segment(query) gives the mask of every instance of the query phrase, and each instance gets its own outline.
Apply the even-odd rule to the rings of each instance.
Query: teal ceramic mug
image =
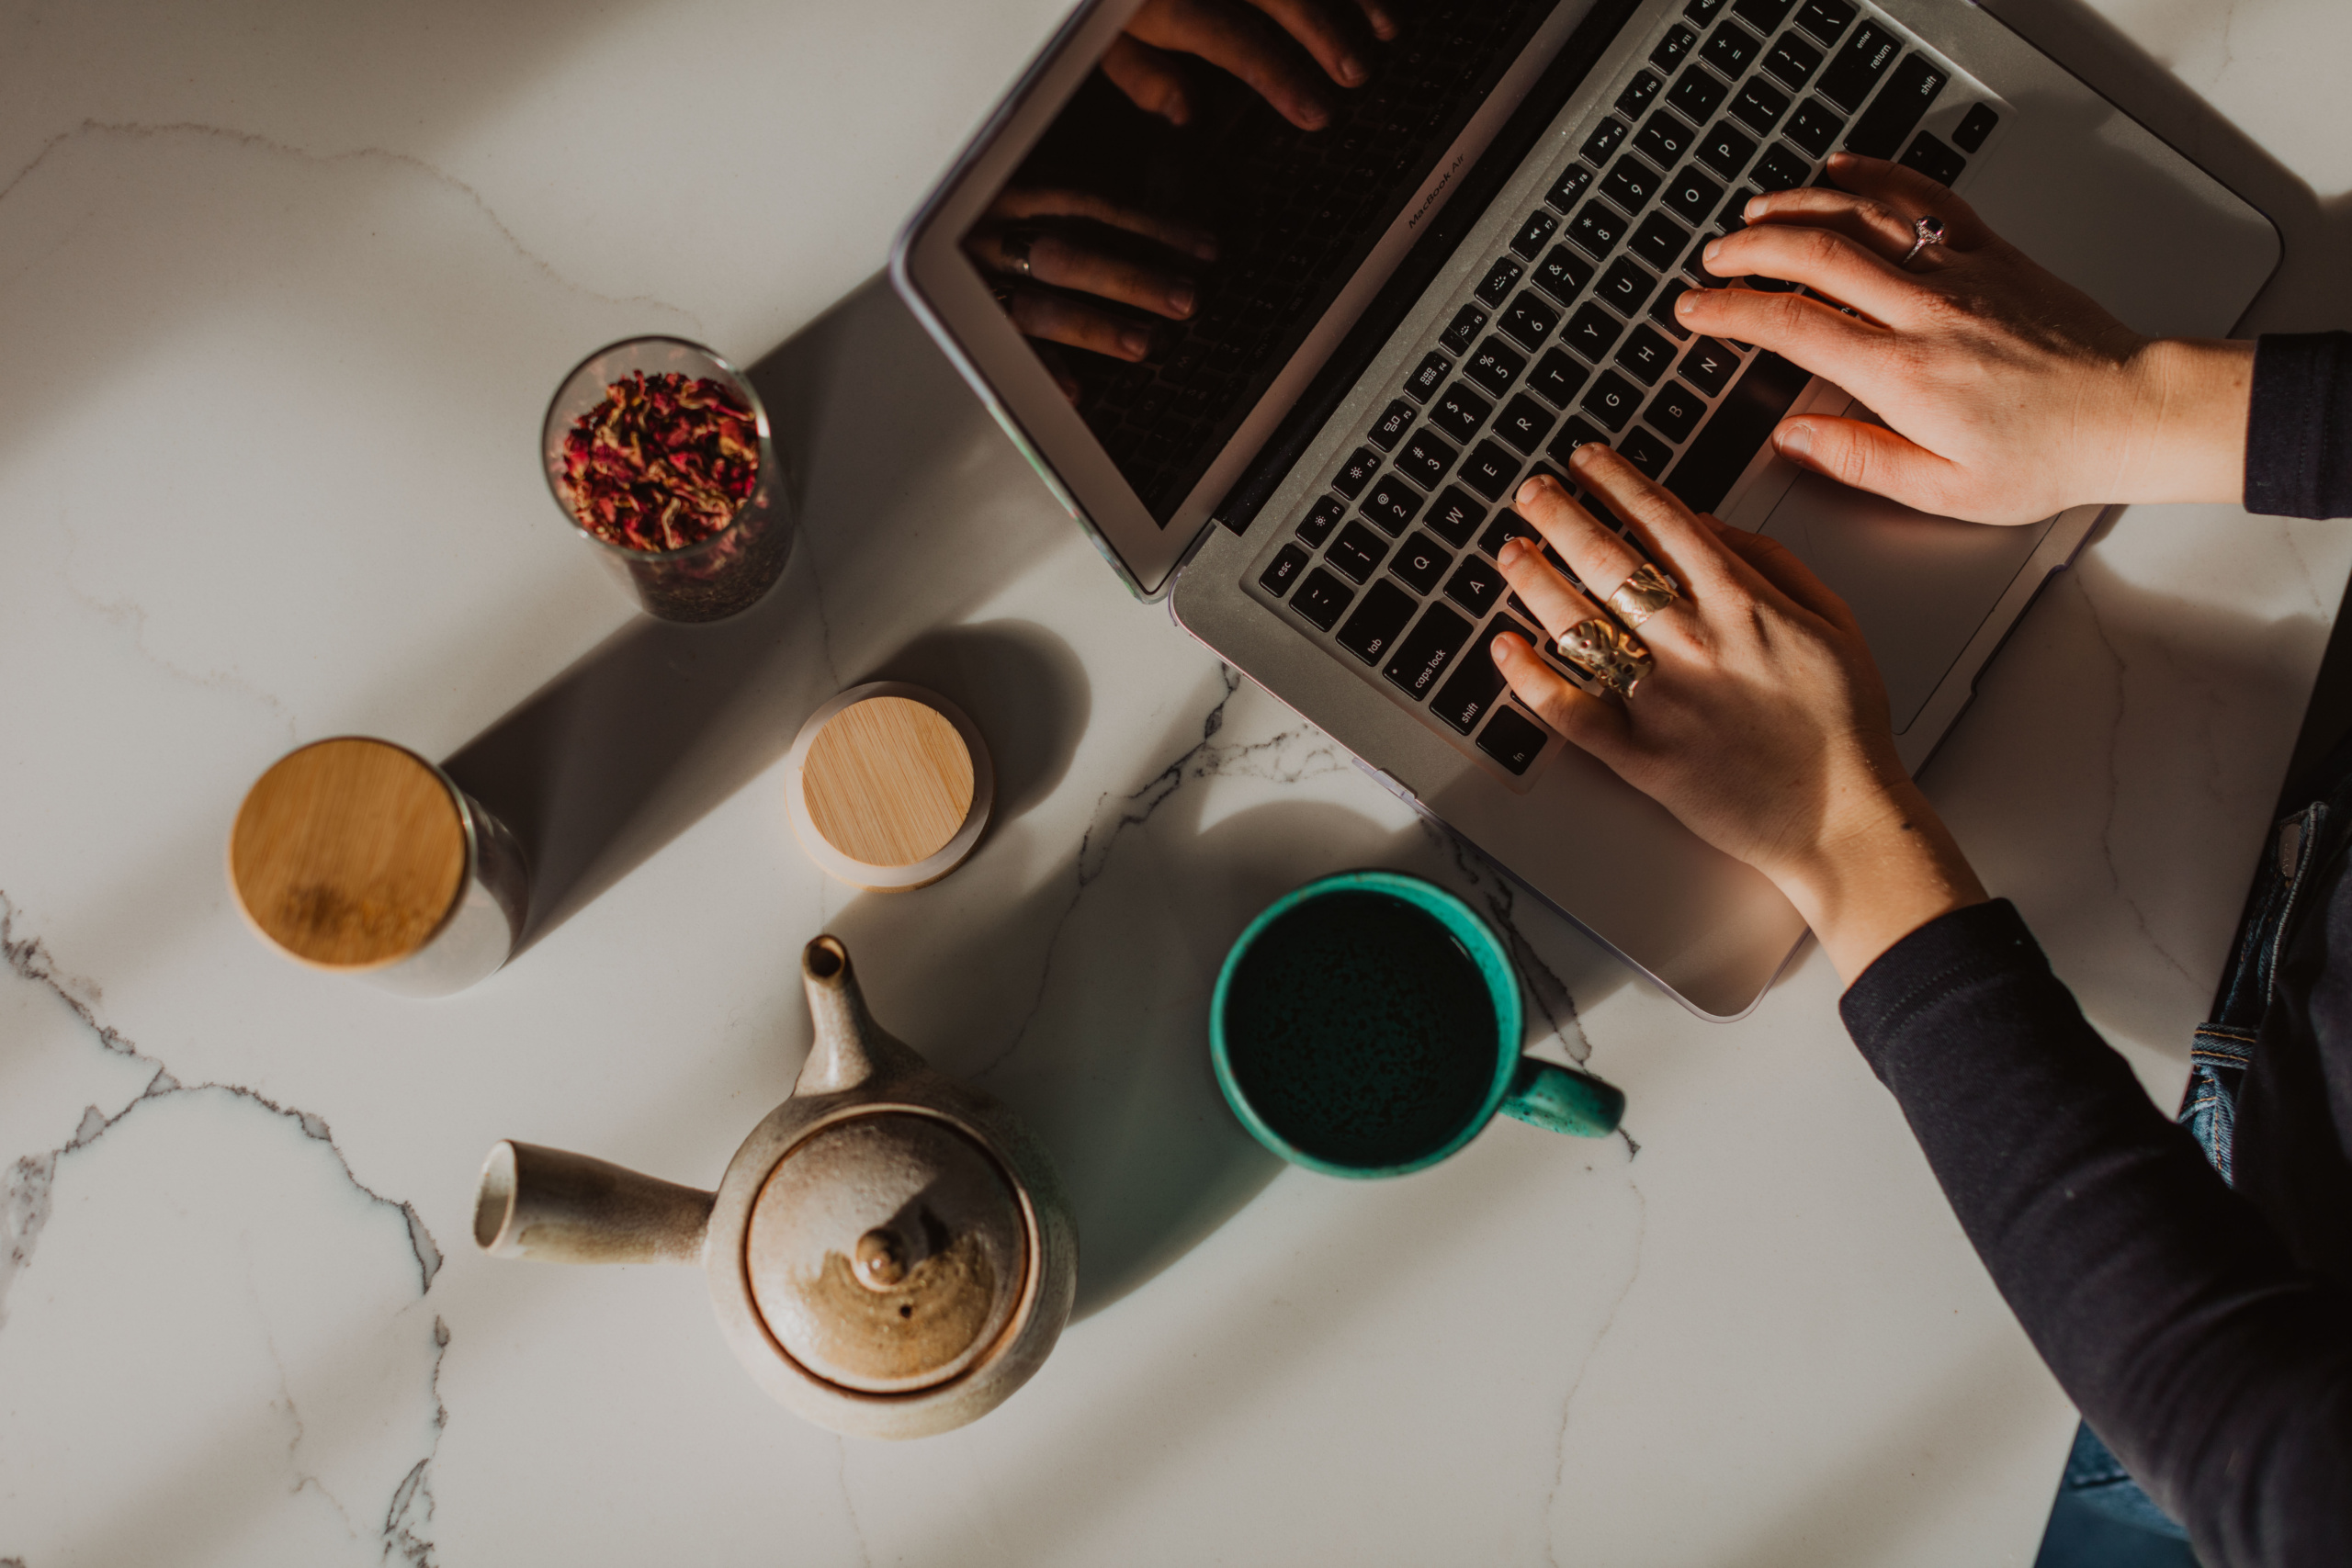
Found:
[[[1217,1082],[1237,1116],[1261,1145],[1290,1161],[1327,1174],[1359,1179],[1401,1175],[1433,1165],[1465,1145],[1498,1111],[1553,1131],[1594,1137],[1615,1131],[1624,1106],[1623,1092],[1587,1075],[1520,1055],[1523,1011],[1519,982],[1502,942],[1462,899],[1418,877],[1375,869],[1331,875],[1296,889],[1260,913],[1231,948],[1220,972],[1211,1007],[1211,1049]]]

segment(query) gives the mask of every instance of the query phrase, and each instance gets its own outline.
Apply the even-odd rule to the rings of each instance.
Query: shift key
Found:
[[[1472,630],[1472,624],[1442,604],[1430,606],[1383,671],[1387,679],[1417,699],[1424,698],[1462,649]]]
[[[1506,687],[1506,681],[1493,660],[1487,645],[1472,649],[1431,703],[1431,712],[1460,733],[1469,735]],[[1496,630],[1505,629],[1503,623],[1498,622]]]
[[[1845,144],[1849,151],[1872,158],[1892,159],[1950,80],[1949,73],[1921,54],[1913,51],[1895,67],[1871,104],[1854,127]]]
[[[1385,579],[1374,585],[1339,632],[1337,641],[1367,663],[1378,663],[1402,631],[1419,603],[1402,588]]]

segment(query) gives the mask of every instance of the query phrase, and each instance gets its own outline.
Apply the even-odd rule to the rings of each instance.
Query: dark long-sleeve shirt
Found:
[[[2233,1156],[2235,1190],[2209,1166],[2196,1142],[2149,1100],[2128,1066],[2094,1032],[2006,900],[1952,912],[1897,942],[1853,984],[1840,1006],[1849,1031],[1905,1114],[1961,1222],[2008,1303],[2083,1416],[2161,1506],[2184,1523],[2207,1566],[2352,1564],[2352,884],[2338,853],[2290,929],[2267,1015],[2240,1095]],[[2257,353],[2246,486],[2247,508],[2288,516],[2352,515],[2352,334],[2265,339]]]

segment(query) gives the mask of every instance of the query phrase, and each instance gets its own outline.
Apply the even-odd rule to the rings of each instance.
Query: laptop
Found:
[[[1766,442],[1790,412],[1869,412],[1776,355],[1680,330],[1670,301],[1705,278],[1697,256],[1758,192],[1814,183],[1837,148],[1895,159],[1954,187],[1999,231],[2146,333],[2223,335],[2272,273],[2279,242],[2264,217],[1967,0],[1420,0],[1353,91],[1324,84],[1329,122],[1302,131],[1234,76],[1181,56],[1191,113],[1182,128],[1140,110],[1101,66],[1138,6],[1098,0],[1072,15],[910,223],[891,259],[895,285],[1130,589],[1341,745],[1386,789],[1447,826],[1701,1016],[1732,1020],[1751,1010],[1805,935],[1799,916],[1760,875],[1709,847],[1511,699],[1485,649],[1506,627],[1557,657],[1499,578],[1496,550],[1529,527],[1508,504],[1518,482],[1588,440],[1605,440],[1692,506],[1782,540],[1852,604],[1885,676],[1904,760],[1916,770],[1967,705],[1978,676],[2041,585],[2082,545],[2100,510],[2086,506],[2026,527],[1987,527],[1926,516],[1794,470]],[[1009,212],[1027,243],[1052,232],[1114,263],[1195,280],[1194,310],[1181,321],[1021,276],[1001,243]],[[1024,337],[1040,306],[1148,333],[1143,357]],[[1040,191],[1084,191],[1115,217],[1029,220]]]

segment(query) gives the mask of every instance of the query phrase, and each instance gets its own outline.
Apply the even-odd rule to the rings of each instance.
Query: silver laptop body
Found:
[[[1837,145],[1899,158],[1953,185],[1997,231],[2145,333],[2220,336],[2243,314],[2278,262],[2277,233],[2261,215],[1967,0],[1575,0],[1409,15],[1399,49],[1423,26],[1451,28],[1414,57],[1464,83],[1439,107],[1398,85],[1427,146],[1412,159],[1341,120],[1310,140],[1228,113],[1218,177],[1234,189],[1268,156],[1321,158],[1311,190],[1363,190],[1351,148],[1392,180],[1322,281],[1272,265],[1219,300],[1217,267],[1255,265],[1230,246],[1204,284],[1209,308],[1140,367],[1078,355],[1090,379],[1075,403],[1007,314],[964,244],[1010,184],[1052,175],[1057,122],[1079,165],[1101,148],[1068,129],[1104,97],[1095,67],[1137,6],[1105,0],[1077,11],[909,226],[893,254],[893,280],[1045,479],[1141,598],[1169,597],[1178,624],[1349,750],[1387,789],[1448,825],[1698,1013],[1729,1020],[1750,1010],[1804,935],[1797,914],[1761,876],[1714,851],[1509,700],[1482,649],[1504,619],[1533,625],[1497,587],[1491,552],[1515,529],[1509,489],[1585,438],[1609,439],[1700,508],[1785,541],[1853,605],[1885,675],[1904,760],[1917,769],[1966,706],[1978,675],[2050,573],[2067,563],[2098,518],[2095,506],[2015,529],[1933,519],[1796,472],[1762,443],[1783,412],[1851,407],[1845,393],[1770,356],[1681,334],[1665,302],[1698,278],[1690,255],[1757,187],[1810,182]],[[1256,209],[1289,246],[1327,243],[1313,224],[1343,208],[1259,196]]]

